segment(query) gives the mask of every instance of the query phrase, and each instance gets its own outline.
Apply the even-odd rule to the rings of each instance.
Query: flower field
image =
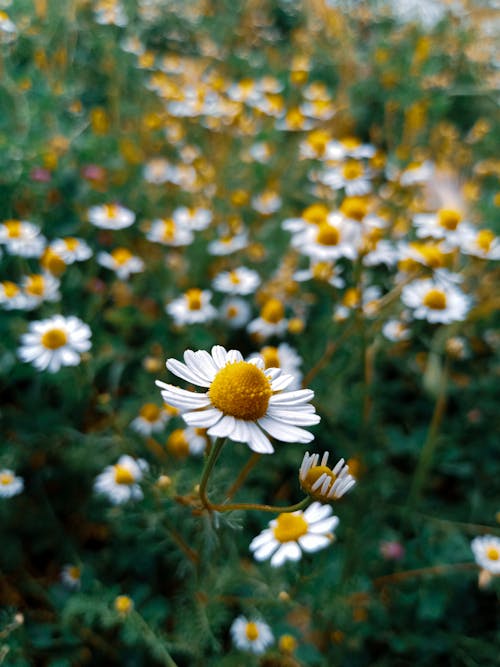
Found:
[[[180,667],[493,667],[499,663],[498,602],[500,587],[500,477],[498,421],[500,206],[499,26],[494,1],[332,0],[0,0],[0,531],[0,666],[11,667],[155,666]]]

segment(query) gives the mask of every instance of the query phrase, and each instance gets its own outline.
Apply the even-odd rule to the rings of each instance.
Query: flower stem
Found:
[[[288,513],[304,509],[312,502],[311,498],[307,496],[297,503],[293,505],[285,506],[277,506],[255,503],[233,503],[215,504],[209,503],[210,509],[220,512],[243,510],[247,511],[252,510],[277,513]]]
[[[207,495],[207,491],[206,491],[209,478],[218,457],[225,442],[225,438],[217,438],[213,446],[210,451],[203,470],[199,488],[199,493],[200,499],[204,507],[212,511],[212,507]]]

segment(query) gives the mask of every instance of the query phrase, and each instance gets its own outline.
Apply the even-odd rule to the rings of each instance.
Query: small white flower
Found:
[[[88,351],[91,347],[91,331],[89,327],[75,316],[66,317],[56,315],[47,319],[36,321],[30,323],[28,332],[21,336],[21,345],[18,351],[18,355],[22,361],[32,363],[39,371],[47,370],[52,373],[56,372],[63,366],[77,366],[80,362],[82,353]]]
[[[11,281],[0,282],[0,305],[6,310],[10,310],[19,309],[23,310],[27,308],[28,301],[26,297],[23,293],[20,287]]]
[[[358,139],[354,137],[347,137],[339,141],[335,140],[332,140],[327,144],[325,154],[325,159],[335,161],[340,161],[348,159],[353,159],[357,160],[365,158],[370,158],[374,156],[376,151],[375,147],[370,144],[364,144]]]
[[[411,337],[411,332],[407,324],[399,320],[392,319],[386,322],[385,322],[382,328],[382,333],[386,338],[392,342],[398,342],[402,341],[407,340]]]
[[[268,190],[252,198],[251,202],[254,209],[263,215],[270,215],[279,210],[282,204],[282,199],[276,192]]]
[[[231,271],[223,272],[217,275],[214,279],[212,284],[214,289],[228,294],[239,295],[247,295],[255,292],[261,281],[259,274],[253,270],[242,266]]]
[[[373,174],[370,169],[364,166],[360,161],[354,160],[350,160],[339,166],[327,168],[316,177],[320,182],[334,190],[344,189],[347,196],[360,196],[368,194],[372,189],[371,179]]]
[[[107,466],[103,472],[97,476],[94,485],[94,490],[98,493],[106,495],[111,502],[116,505],[124,503],[130,500],[141,500],[144,495],[138,483],[143,477],[143,473],[148,470],[148,463],[142,459],[135,459],[127,455],[122,455],[115,465]]]
[[[172,216],[175,223],[182,227],[196,231],[200,231],[206,229],[211,223],[213,216],[212,212],[208,209],[202,208],[196,208],[178,207],[173,212]]]
[[[226,236],[222,236],[208,244],[208,250],[209,254],[217,256],[222,256],[231,254],[246,247],[248,244],[248,240],[246,232],[242,232],[237,234]]]
[[[183,246],[190,245],[194,238],[192,230],[185,226],[176,223],[172,218],[166,219],[154,219],[146,235],[148,240],[168,246],[178,247]]]
[[[217,311],[210,301],[212,297],[211,291],[207,290],[202,290],[195,288],[191,288],[184,294],[170,302],[166,307],[166,311],[174,320],[176,325],[181,326],[188,324],[194,324],[208,322],[214,319],[217,315]]]
[[[59,300],[61,295],[59,291],[60,281],[50,273],[46,272],[42,274],[32,274],[23,278],[22,285],[26,302],[25,308],[30,310],[35,308],[43,302],[55,302]]]
[[[63,584],[69,589],[74,590],[78,590],[81,585],[81,568],[73,564],[67,564],[63,566],[60,574],[60,578]]]
[[[473,539],[471,543],[471,547],[477,564],[482,568],[495,575],[500,575],[500,538],[489,535],[484,535]]]
[[[144,271],[144,261],[138,257],[133,255],[129,250],[123,247],[119,247],[114,249],[111,253],[104,252],[100,252],[97,257],[97,262],[104,267],[114,271],[120,280],[127,280],[131,274]]]
[[[205,451],[207,444],[207,437],[205,429],[189,426],[185,428],[176,429],[169,434],[166,443],[167,450],[173,455],[178,458],[183,458],[189,455],[197,456],[201,455]]]
[[[239,650],[247,651],[259,655],[265,652],[267,648],[273,644],[274,640],[273,634],[269,626],[262,621],[257,619],[249,620],[244,616],[239,616],[233,622],[230,629],[231,636],[234,644]]]
[[[0,472],[0,498],[8,498],[20,494],[24,488],[24,482],[22,478],[18,476],[10,469],[2,469]]]
[[[146,403],[141,408],[137,417],[132,420],[130,427],[136,432],[148,437],[153,433],[161,431],[169,421],[170,417],[166,411],[153,403]]]
[[[88,244],[84,240],[73,237],[64,237],[66,238],[56,239],[50,243],[50,249],[62,259],[65,264],[69,265],[75,262],[84,261],[88,259],[92,256],[92,250]]]
[[[211,353],[201,350],[194,352],[188,349],[184,354],[185,364],[173,359],[167,360],[167,368],[176,375],[190,383],[207,389],[206,393],[187,391],[160,381],[155,382],[162,390],[162,396],[165,402],[179,408],[187,425],[208,428],[208,436],[226,437],[236,442],[246,442],[253,451],[271,454],[274,450],[266,433],[280,441],[305,443],[311,441],[314,436],[301,427],[317,424],[320,419],[310,402],[314,393],[309,390],[287,391],[294,377],[287,375],[277,368],[264,369],[264,362],[259,358],[246,362],[239,351],[234,350],[226,351],[222,346],[213,346]]]
[[[297,232],[292,238],[291,245],[301,253],[318,262],[331,262],[343,257],[353,260],[357,258],[361,239],[361,228],[359,224],[336,214],[330,214],[327,221],[318,225],[309,225],[302,231]]]
[[[416,228],[416,233],[419,238],[432,238],[444,240],[446,247],[451,249],[460,246],[462,239],[471,232],[472,228],[469,223],[463,221],[461,212],[455,209],[441,208],[436,213],[416,214],[413,219],[413,223]]]
[[[37,258],[41,256],[45,248],[46,238],[42,235],[38,226],[31,222],[12,219],[0,224],[0,244],[4,244],[8,253],[21,257],[30,258]]]
[[[297,561],[302,557],[302,551],[309,552],[315,552],[328,546],[334,539],[333,532],[338,524],[339,520],[337,516],[332,516],[332,509],[330,505],[324,505],[318,502],[314,502],[304,511],[298,511],[291,513],[283,513],[269,523],[269,527],[253,539],[249,547],[257,561],[263,561],[271,558],[270,564],[274,567],[280,567],[286,560]]]
[[[490,229],[474,230],[471,227],[461,240],[461,250],[463,253],[487,260],[500,260],[500,238],[496,237]]]
[[[265,303],[261,309],[260,316],[250,322],[247,329],[250,334],[255,334],[264,339],[273,336],[282,336],[287,331],[288,325],[288,321],[285,317],[285,309],[282,301],[275,298],[270,298]]]
[[[311,261],[310,268],[297,271],[293,274],[293,279],[298,282],[303,282],[311,280],[315,280],[327,283],[334,287],[341,289],[345,286],[345,282],[343,278],[339,277],[342,271],[341,267],[337,266],[331,261]]]
[[[425,162],[412,164],[407,167],[402,173],[399,180],[402,186],[407,186],[421,184],[430,180],[434,173],[434,164],[426,160]]]
[[[417,319],[425,319],[431,323],[439,323],[448,324],[454,321],[464,321],[471,306],[471,299],[450,282],[442,280],[422,279],[404,286],[401,295],[401,299],[404,304],[413,310],[413,316]]]
[[[225,320],[230,327],[235,329],[244,327],[249,321],[251,314],[251,307],[244,299],[237,297],[232,297],[224,299],[219,309],[220,315],[223,320]]]
[[[128,209],[115,203],[89,207],[88,213],[88,220],[95,226],[102,229],[117,230],[130,227],[135,222],[135,213]]]
[[[356,484],[356,480],[349,472],[349,467],[345,463],[342,457],[332,469],[327,466],[329,453],[325,452],[322,457],[320,464],[319,461],[319,455],[306,452],[299,470],[299,479],[302,489],[314,499],[323,503],[327,503],[339,499]]]
[[[173,173],[173,168],[167,160],[163,158],[154,158],[145,164],[143,171],[143,178],[149,183],[158,185],[170,181]]]

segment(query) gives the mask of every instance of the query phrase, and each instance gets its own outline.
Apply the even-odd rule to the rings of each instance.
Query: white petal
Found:
[[[222,368],[226,365],[227,361],[227,353],[224,347],[217,345],[213,346],[211,351],[212,357],[218,369]]]
[[[198,353],[191,350],[186,350],[184,353],[184,360],[190,371],[198,378],[197,384],[204,386],[209,387],[215,376],[216,370],[210,355],[205,353],[210,361],[210,365],[207,365],[204,358],[199,356]]]
[[[275,567],[281,566],[286,560],[298,561],[301,557],[301,550],[296,542],[289,542],[283,544],[274,555],[271,560],[271,565]]]
[[[212,436],[221,437],[230,437],[234,429],[235,423],[235,418],[230,415],[225,415],[208,430],[208,435]]]
[[[338,524],[339,520],[337,516],[333,516],[320,521],[316,522],[312,524],[310,522],[309,529],[310,533],[314,534],[329,533],[334,531]]]
[[[270,404],[275,405],[279,404],[280,407],[285,407],[294,406],[309,402],[314,396],[314,391],[307,389],[302,389],[294,391],[275,394],[270,398]]]
[[[304,411],[283,410],[274,408],[269,408],[267,412],[267,416],[281,422],[289,424],[300,425],[313,425],[319,423],[320,419],[319,415],[308,411],[304,412]]]
[[[276,420],[271,417],[264,417],[258,420],[258,424],[273,437],[279,440],[286,442],[308,443],[314,439],[314,435],[307,431],[298,427],[289,424],[285,424]]]
[[[310,552],[314,552],[323,548],[327,546],[331,543],[331,539],[323,535],[317,535],[307,534],[299,537],[299,544],[305,551]]]
[[[318,502],[313,502],[304,512],[304,517],[308,522],[309,524],[320,521],[330,516],[333,511],[330,505],[324,505]]]
[[[194,372],[184,364],[175,359],[172,358],[167,360],[167,368],[173,373],[179,377],[191,383],[196,385],[208,387],[210,386],[210,382],[206,380],[197,373]],[[186,351],[185,355],[189,352],[191,351]]]
[[[250,448],[254,451],[258,453],[273,453],[274,449],[271,443],[267,437],[259,428],[254,422],[248,421],[247,426],[249,433],[249,437],[248,444]]]
[[[265,529],[250,542],[249,549],[252,551],[259,548],[265,544],[269,542],[275,542],[275,539],[273,533],[270,529]]]
[[[181,409],[191,409],[202,408],[210,405],[210,400],[206,394],[193,392],[181,389],[172,385],[167,384],[160,381],[156,381],[156,385],[162,389],[162,397],[164,398],[165,402]]]
[[[184,413],[182,416],[185,422],[190,426],[204,428],[209,428],[222,418],[223,414],[220,410],[214,408],[212,409],[202,410]]]
[[[279,543],[275,540],[273,540],[261,546],[261,547],[254,551],[254,558],[258,561],[263,561],[268,559],[279,547]]]
[[[271,387],[273,391],[281,391],[285,389],[292,383],[293,383],[295,379],[293,375],[283,374],[271,381]]]

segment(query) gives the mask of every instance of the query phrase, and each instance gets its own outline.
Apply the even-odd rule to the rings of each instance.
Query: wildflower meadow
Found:
[[[7,667],[438,667],[493,667],[499,664],[500,521],[499,444],[500,76],[498,1],[461,0],[0,0],[0,665]]]

